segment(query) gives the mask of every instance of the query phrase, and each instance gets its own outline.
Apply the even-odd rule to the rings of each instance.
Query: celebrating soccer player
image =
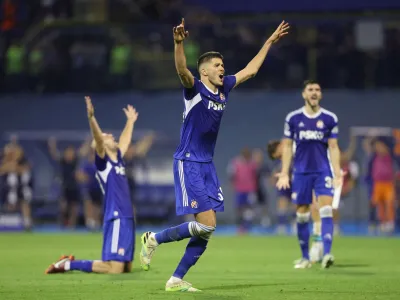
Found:
[[[244,69],[232,76],[225,75],[223,56],[217,52],[206,52],[198,58],[198,70],[201,80],[194,77],[187,67],[183,43],[188,36],[183,19],[182,23],[173,29],[175,65],[179,77],[183,86],[183,97],[184,107],[180,143],[174,155],[174,173],[177,215],[186,215],[191,214],[195,216],[195,221],[181,224],[158,233],[147,232],[142,235],[141,265],[144,270],[149,270],[151,259],[157,247],[162,244],[190,238],[185,252],[177,268],[166,284],[166,291],[199,291],[183,279],[190,268],[195,264],[206,249],[209,240],[216,227],[216,212],[224,211],[224,198],[212,159],[221,121],[226,105],[229,101],[229,93],[235,87],[256,75],[272,45],[288,33],[289,25],[283,21],[263,46],[259,52],[248,64]]]
[[[134,125],[138,117],[136,110],[130,105],[123,109],[127,119],[126,125],[117,143],[111,134],[103,133],[98,124],[94,115],[94,108],[90,98],[86,97],[87,114],[93,138],[93,145],[96,151],[95,163],[97,170],[96,176],[104,195],[104,214],[103,235],[102,260],[75,260],[73,256],[63,256],[46,270],[46,274],[59,273],[76,270],[86,272],[103,273],[114,274],[126,272],[130,272],[134,253],[135,235],[135,225],[131,200],[129,192],[129,187],[125,172],[123,157],[131,142]]]
[[[295,264],[295,268],[307,268],[311,266],[309,255],[309,236],[310,206],[312,202],[313,190],[317,198],[321,222],[321,235],[323,240],[324,254],[322,261],[322,268],[328,268],[334,263],[334,258],[331,253],[333,234],[333,219],[332,204],[335,187],[340,187],[342,182],[342,173],[340,167],[340,153],[337,141],[338,131],[338,119],[335,114],[319,106],[322,96],[321,87],[317,81],[307,80],[304,84],[302,95],[305,101],[305,106],[288,114],[285,120],[282,159],[282,167],[277,184],[278,189],[284,189],[290,186],[289,172],[293,153],[293,141],[295,142],[296,150],[294,155],[292,189],[292,200],[297,206],[296,218],[297,224],[297,233],[302,254],[302,258]]]

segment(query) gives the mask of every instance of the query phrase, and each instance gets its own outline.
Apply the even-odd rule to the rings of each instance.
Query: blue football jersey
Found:
[[[175,159],[199,162],[208,162],[212,161],[213,156],[221,121],[226,105],[228,101],[229,93],[236,84],[236,76],[225,76],[223,82],[223,86],[220,87],[216,93],[212,91],[196,78],[194,80],[194,86],[191,88],[184,88],[183,97],[184,104],[183,121],[180,136],[180,143],[174,155]]]
[[[117,161],[112,161],[106,154],[104,158],[100,158],[96,153],[95,164],[97,169],[96,176],[99,182],[104,195],[104,220],[107,221],[119,218],[133,218],[133,209],[131,201],[129,187],[127,179],[125,175],[125,165],[120,152],[118,149],[117,157]]]
[[[288,114],[285,120],[284,131],[284,137],[294,140],[295,148],[293,167],[293,173],[306,173],[331,171],[331,167],[328,150],[328,139],[337,138],[339,132],[338,127],[338,119],[335,114],[327,110],[321,108],[315,115],[309,115],[303,107]]]

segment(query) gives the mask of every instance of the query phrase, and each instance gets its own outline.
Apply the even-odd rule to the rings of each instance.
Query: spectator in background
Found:
[[[373,193],[372,195],[373,201],[377,208],[380,222],[380,230],[384,233],[392,233],[394,229],[395,211],[395,182],[394,161],[389,148],[382,139],[376,139],[374,143],[374,155],[371,166],[371,172],[373,183]]]
[[[48,142],[48,148],[51,156],[55,161],[59,163],[60,171],[61,175],[62,197],[60,206],[61,214],[60,220],[62,225],[67,224],[68,227],[73,229],[76,227],[81,197],[80,191],[77,178],[77,174],[79,159],[79,157],[84,157],[85,152],[81,150],[78,155],[75,148],[71,145],[66,147],[61,155],[57,147],[57,142],[55,138],[51,138]],[[65,215],[68,215],[68,221],[64,221]]]
[[[356,181],[359,175],[359,167],[357,163],[353,159],[354,154],[356,150],[357,144],[357,140],[355,136],[351,136],[349,146],[345,151],[341,151],[340,162],[341,170],[344,172],[343,181],[340,198],[340,201],[337,207],[333,207],[334,231],[335,234],[339,234],[340,230],[339,229],[339,205],[343,205],[343,201],[347,197],[354,188],[356,183]]]
[[[20,211],[22,212],[24,226],[26,230],[30,230],[32,226],[32,221],[30,204],[32,199],[33,182],[32,177],[31,166],[25,156],[22,148],[15,140],[5,146],[0,166],[0,175],[2,179],[3,190],[2,191],[2,197],[6,202],[7,211],[11,212]]]
[[[261,227],[269,227],[271,222],[268,215],[268,211],[267,192],[266,187],[267,181],[271,173],[269,166],[265,163],[264,158],[264,153],[262,149],[257,148],[253,150],[252,157],[253,160],[256,165],[257,169],[257,184],[256,195],[257,201],[260,206],[261,218]]]
[[[101,228],[102,213],[103,193],[96,177],[95,156],[95,151],[90,147],[91,139],[83,144],[81,148],[81,154],[85,156],[77,172],[77,179],[81,187],[81,193],[83,197],[84,203],[85,225],[90,230],[97,230]]]
[[[238,220],[239,220],[239,233],[246,233],[250,228],[253,223],[253,220],[255,215],[254,208],[255,200],[255,195],[257,191],[257,164],[253,161],[250,149],[244,148],[239,156],[233,159],[228,168],[228,171],[235,194],[235,202]]]
[[[376,213],[376,206],[372,199],[373,187],[373,181],[371,172],[373,159],[374,157],[373,142],[371,137],[367,137],[363,139],[362,144],[363,150],[366,157],[366,167],[365,182],[367,189],[367,195],[369,202],[369,220],[368,218],[369,225],[368,229],[370,233],[374,233],[376,229],[377,222]]]
[[[126,174],[130,190],[131,197],[132,203],[135,210],[136,181],[135,178],[136,168],[140,165],[144,165],[144,160],[150,149],[153,144],[154,138],[154,134],[149,134],[134,144],[130,145],[124,157]]]

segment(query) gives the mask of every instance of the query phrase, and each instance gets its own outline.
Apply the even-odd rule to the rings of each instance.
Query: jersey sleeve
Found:
[[[104,171],[106,169],[107,161],[107,155],[104,156],[104,158],[101,158],[96,152],[95,159],[95,164],[98,171]]]
[[[337,139],[338,138],[339,130],[338,124],[338,120],[337,116],[334,116],[330,127],[329,130],[330,128],[329,138]]]
[[[236,84],[236,76],[232,75],[228,75],[230,76],[225,76],[224,79],[223,83],[224,91],[225,93],[229,93],[234,87]]]
[[[194,78],[194,83],[193,87],[189,88],[184,87],[184,96],[185,100],[192,100],[200,91],[200,86],[201,82],[195,77]]]
[[[287,116],[285,120],[284,127],[284,138],[294,139],[294,131],[292,119],[291,117]]]

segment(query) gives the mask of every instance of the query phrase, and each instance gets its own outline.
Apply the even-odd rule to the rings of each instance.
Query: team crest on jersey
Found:
[[[317,128],[321,129],[325,126],[324,125],[323,121],[319,120],[318,120],[316,125],[317,127]]]
[[[193,199],[191,202],[191,207],[196,209],[197,207],[198,209],[198,204],[196,200]]]
[[[119,248],[118,251],[118,255],[124,256],[125,252],[125,249],[123,248]]]
[[[224,93],[222,93],[221,91],[220,96],[221,101],[225,101],[226,99]]]

